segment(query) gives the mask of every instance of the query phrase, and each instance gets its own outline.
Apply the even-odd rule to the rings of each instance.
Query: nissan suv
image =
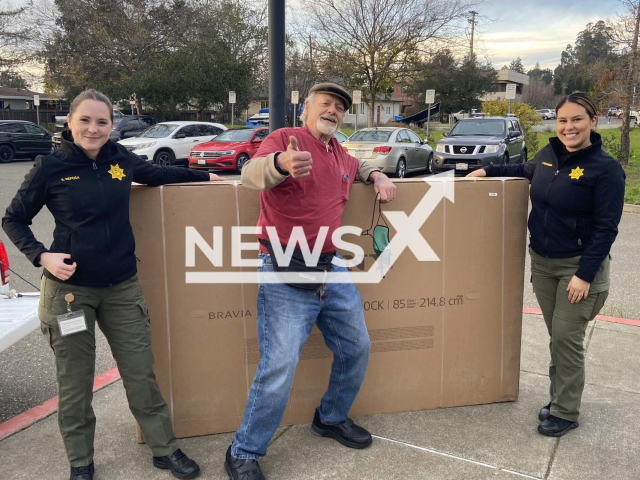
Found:
[[[519,120],[514,117],[487,117],[483,118],[475,118],[463,119],[456,123],[450,132],[444,132],[444,138],[438,142],[435,152],[433,165],[435,173],[451,170],[462,173],[481,168],[492,163],[496,164],[526,162],[527,158],[527,150],[524,133]]]

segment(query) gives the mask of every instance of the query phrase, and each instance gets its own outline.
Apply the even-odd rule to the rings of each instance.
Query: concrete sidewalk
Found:
[[[263,470],[270,480],[317,479],[450,479],[597,479],[636,480],[640,477],[640,327],[597,320],[589,325],[586,338],[587,376],[579,428],[558,439],[537,434],[537,413],[547,400],[548,339],[542,316],[524,315],[519,401],[509,403],[433,410],[362,418],[356,420],[375,435],[373,447],[363,451],[349,450],[332,440],[315,437],[309,432],[309,424],[282,428],[274,438],[267,456],[261,462]],[[98,421],[96,436],[96,480],[127,479],[173,479],[169,472],[154,469],[148,447],[135,443],[133,418],[128,410],[122,385],[119,381],[95,393],[93,404]],[[57,425],[57,416],[53,414],[0,442],[3,463],[0,477],[10,479],[67,479],[69,470]],[[203,479],[227,479],[223,465],[225,451],[233,439],[231,433],[180,440],[181,448],[201,464]]]

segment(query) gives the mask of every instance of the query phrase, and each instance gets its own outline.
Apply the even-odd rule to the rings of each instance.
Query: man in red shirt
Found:
[[[325,283],[314,291],[284,283],[260,283],[257,305],[257,327],[261,358],[248,398],[242,422],[226,455],[225,468],[231,480],[265,480],[257,460],[266,454],[268,444],[281,421],[288,401],[296,367],[303,347],[314,325],[318,326],[334,356],[328,389],[315,413],[311,429],[314,434],[335,439],[349,448],[367,448],[372,442],[371,434],[348,418],[348,414],[363,381],[368,364],[370,342],[366,327],[360,294],[353,283]],[[242,169],[242,182],[246,187],[261,190],[261,211],[258,223],[258,237],[261,241],[260,273],[274,272],[273,258],[268,253],[274,240],[266,230],[275,228],[281,249],[288,244],[295,230],[302,228],[307,245],[299,245],[300,249],[315,251],[316,242],[322,242],[321,258],[339,257],[331,235],[340,226],[342,213],[349,197],[349,188],[356,179],[372,184],[382,203],[392,201],[396,194],[395,185],[377,168],[348,155],[332,135],[340,128],[345,113],[352,105],[351,95],[340,85],[326,82],[311,87],[303,115],[304,128],[281,128],[267,137],[254,157]],[[346,268],[332,263],[327,267],[332,272],[347,272]]]

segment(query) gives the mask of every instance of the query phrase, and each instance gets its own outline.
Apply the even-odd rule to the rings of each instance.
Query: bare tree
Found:
[[[630,126],[630,112],[633,105],[634,95],[634,84],[637,76],[638,46],[638,39],[640,24],[640,0],[622,0],[622,4],[627,8],[627,14],[619,17],[613,26],[612,35],[617,44],[621,46],[624,50],[628,52],[629,58],[624,89],[623,104],[623,122],[622,126],[620,150],[618,160],[622,164],[628,164],[630,148],[630,140],[629,136]]]
[[[0,71],[15,70],[29,61],[29,56],[28,51],[24,48],[25,44],[29,42],[30,38],[29,30],[23,21],[26,12],[30,6],[30,2],[21,7],[15,8],[10,8],[0,7]]]
[[[530,78],[530,82],[528,88],[527,88],[523,97],[523,101],[537,108],[551,108],[555,106],[560,96],[555,94],[552,85],[546,85],[542,79],[533,77],[535,78]]]
[[[373,125],[374,111],[377,97],[402,78],[428,49],[430,42],[460,34],[467,23],[468,12],[474,4],[460,0],[304,0],[303,7],[305,14],[304,18],[316,40],[314,47],[316,52],[331,57],[334,64],[342,69],[352,69],[359,73],[363,84],[354,86],[361,87],[369,97],[369,126]]]

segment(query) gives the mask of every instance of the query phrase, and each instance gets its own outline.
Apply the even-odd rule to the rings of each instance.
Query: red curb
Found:
[[[596,316],[596,320],[601,321],[606,321],[606,322],[622,324],[636,326],[640,326],[640,320],[629,319],[620,317],[605,316],[599,315]],[[532,314],[541,315],[542,313],[541,309],[533,308],[523,308],[523,314]]]
[[[0,424],[0,440],[28,427],[57,411],[58,397],[56,396],[37,406],[32,408]],[[95,377],[94,382],[93,391],[95,392],[103,388],[120,379],[120,375],[117,368],[113,368]]]

